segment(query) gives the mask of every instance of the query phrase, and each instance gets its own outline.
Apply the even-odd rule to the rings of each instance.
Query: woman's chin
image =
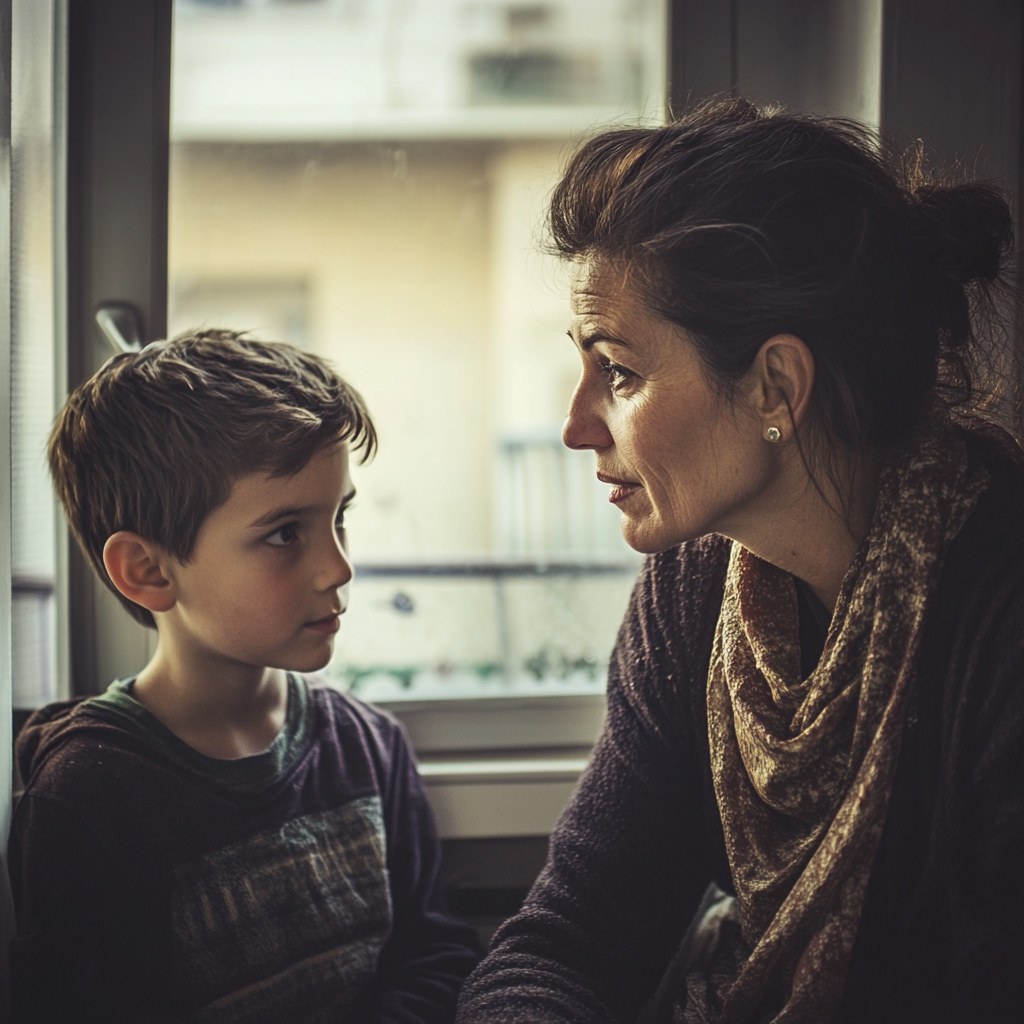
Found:
[[[676,546],[679,542],[665,530],[647,522],[636,522],[632,521],[624,515],[621,521],[621,531],[624,540],[632,549],[642,554],[655,554]]]
[[[655,554],[677,547],[681,544],[696,539],[714,531],[704,528],[705,524],[687,524],[667,523],[653,516],[631,517],[624,513],[621,518],[620,525],[623,538],[632,549],[642,554]]]

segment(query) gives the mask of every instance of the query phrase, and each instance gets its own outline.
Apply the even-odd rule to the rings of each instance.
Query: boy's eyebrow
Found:
[[[316,511],[318,506],[309,505],[299,507],[287,506],[274,509],[250,523],[250,528],[262,528],[285,518],[297,518]],[[351,504],[356,495],[356,491],[353,487],[342,499],[339,509],[343,510]]]

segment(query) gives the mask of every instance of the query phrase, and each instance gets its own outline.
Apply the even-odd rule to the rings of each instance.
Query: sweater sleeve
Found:
[[[693,746],[683,729],[671,727],[680,717],[654,705],[656,693],[672,705],[688,681],[678,673],[683,652],[673,647],[663,629],[679,609],[660,598],[650,569],[641,574],[609,668],[608,718],[590,764],[552,836],[547,864],[521,912],[498,931],[491,952],[466,984],[458,1018],[459,1024],[601,1024],[633,1020],[651,997],[715,870],[702,808],[702,787]]]
[[[18,931],[10,949],[13,1019],[19,1024],[82,1024],[130,1022],[170,1022],[166,979],[156,966],[169,961],[168,937],[154,923],[161,919],[154,887],[139,885],[117,865],[84,821],[60,803],[28,794],[21,800],[13,824],[9,852]]]
[[[476,932],[443,913],[437,881],[440,851],[433,818],[408,743],[400,727],[393,724],[390,737],[386,791],[382,794],[387,835],[387,861],[393,912],[392,933],[381,952],[375,983],[359,1000],[353,1012],[352,1024],[450,1024],[454,1016],[456,1001],[464,980],[480,958]]]

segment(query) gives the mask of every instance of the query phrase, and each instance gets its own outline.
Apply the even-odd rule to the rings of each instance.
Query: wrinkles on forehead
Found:
[[[626,339],[655,322],[661,322],[652,313],[636,290],[634,281],[627,265],[609,260],[588,260],[579,262],[574,273],[571,288],[572,327],[570,334],[585,352],[595,340],[606,340],[616,345],[631,347]]]
[[[575,316],[604,315],[606,307],[633,304],[636,300],[630,284],[628,268],[620,263],[607,260],[589,259],[578,263],[574,269],[571,285],[571,308]]]

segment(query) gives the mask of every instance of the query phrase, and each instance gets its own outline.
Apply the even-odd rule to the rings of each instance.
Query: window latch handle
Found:
[[[141,348],[141,318],[136,307],[126,302],[109,302],[99,306],[95,313],[95,321],[116,352],[138,352]]]

